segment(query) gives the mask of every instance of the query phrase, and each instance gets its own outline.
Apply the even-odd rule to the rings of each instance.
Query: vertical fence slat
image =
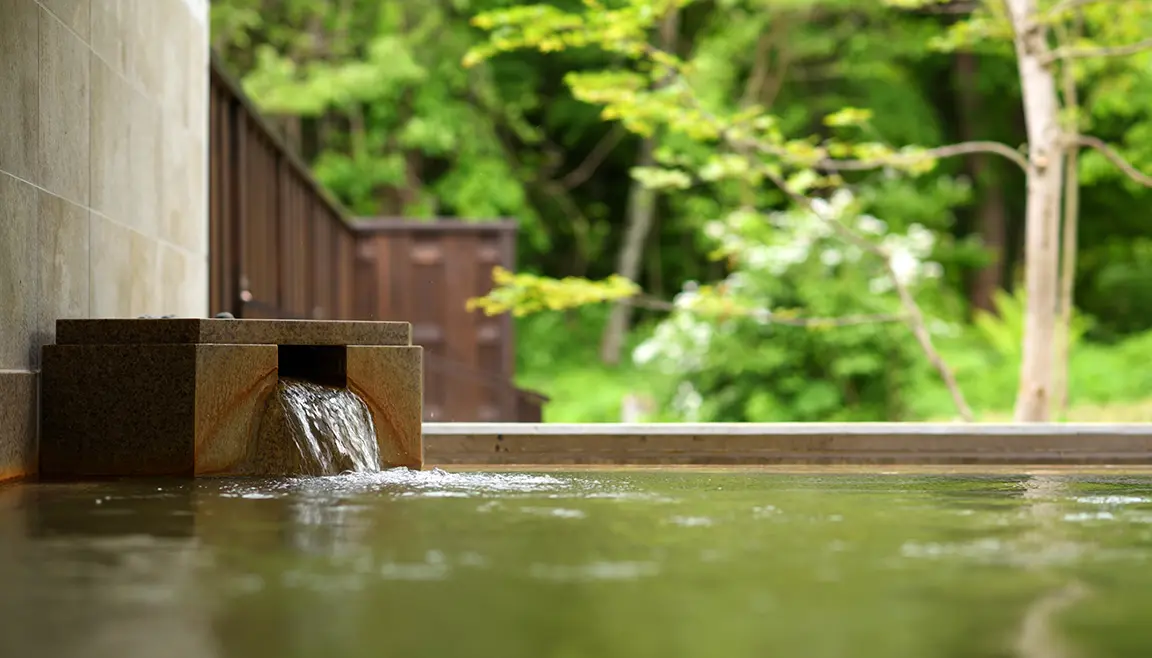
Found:
[[[405,320],[412,322],[415,343],[425,345],[425,410],[443,414],[434,420],[539,421],[543,397],[515,389],[511,318],[485,318],[464,309],[466,298],[487,292],[492,263],[510,268],[515,264],[515,223],[470,224],[457,221],[422,223],[384,219],[348,223],[342,209],[324,192],[301,161],[257,111],[213,55],[210,82],[210,303],[213,312],[228,311],[239,317]]]

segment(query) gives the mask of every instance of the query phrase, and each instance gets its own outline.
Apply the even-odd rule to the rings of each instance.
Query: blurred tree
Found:
[[[620,120],[627,129],[647,137],[659,125],[701,144],[718,144],[724,151],[701,163],[665,156],[663,168],[635,169],[635,175],[649,187],[691,188],[694,178],[714,181],[730,178],[770,182],[803,208],[814,209],[806,193],[844,183],[834,172],[900,168],[914,174],[930,171],[938,158],[977,153],[999,154],[1021,167],[1027,176],[1025,281],[1027,308],[1016,420],[1043,421],[1050,417],[1056,370],[1054,348],[1067,342],[1058,322],[1061,200],[1066,151],[1083,145],[1095,148],[1139,183],[1146,179],[1104,141],[1065,130],[1060,121],[1061,110],[1052,65],[1073,59],[1104,55],[1131,55],[1152,46],[1152,42],[1109,47],[1048,47],[1051,26],[1063,20],[1069,3],[1082,17],[1084,2],[1063,3],[1043,12],[1035,0],[1007,0],[978,7],[967,20],[953,24],[939,44],[949,47],[978,38],[1013,37],[1028,137],[1027,156],[999,142],[968,142],[931,149],[893,149],[880,142],[817,138],[788,139],[777,117],[758,108],[733,114],[708,103],[694,88],[689,65],[673,53],[650,46],[646,33],[658,21],[691,0],[632,0],[610,7],[597,0],[586,0],[587,12],[569,13],[544,4],[500,10],[477,16],[476,24],[494,32],[489,43],[473,49],[466,60],[473,63],[503,51],[531,48],[546,52],[591,45],[641,62],[637,70],[569,74],[568,80],[578,98],[604,105],[604,118]],[[972,415],[950,371],[934,348],[919,307],[901,278],[892,256],[835,218],[825,218],[849,243],[881,257],[913,333],[951,391],[962,418]],[[872,129],[871,112],[847,107],[824,119],[828,126]],[[1126,17],[1137,23],[1148,23],[1149,5],[1126,3]],[[902,8],[921,9],[942,4],[939,0],[890,0],[885,4]]]
[[[626,251],[639,263],[630,279],[660,298],[696,280],[704,295],[722,296],[729,276],[749,275],[747,257],[713,257],[718,245],[705,228],[747,209],[768,221],[793,204],[759,171],[727,171],[742,161],[783,160],[781,175],[811,169],[817,180],[788,180],[816,199],[844,187],[854,194],[848,217],[883,217],[887,233],[904,236],[915,223],[935,236],[928,262],[941,264],[943,275],[912,287],[929,318],[924,323],[936,341],[953,341],[955,332],[971,333],[972,309],[998,312],[996,289],[1014,289],[1023,264],[1025,170],[998,156],[963,149],[951,160],[928,159],[950,152],[905,146],[1000,141],[1015,151],[1026,139],[1020,78],[1008,16],[996,2],[885,2],[874,0],[701,0],[679,5],[676,49],[662,45],[656,13],[637,41],[671,51],[685,64],[681,79],[708,114],[745,126],[751,113],[771,116],[786,154],[756,154],[750,140],[704,140],[668,126],[667,117],[648,117],[651,134],[628,131],[618,120],[602,118],[603,98],[576,97],[571,81],[597,86],[590,72],[620,73],[610,84],[639,81],[644,93],[656,89],[658,62],[590,42],[543,53],[536,47],[503,50],[464,71],[461,56],[495,37],[470,22],[492,11],[530,9],[512,0],[336,0],[212,0],[213,44],[256,101],[314,167],[318,178],[358,215],[517,217],[523,226],[518,273],[595,280],[623,271]],[[1101,149],[1088,147],[1074,167],[1080,174],[1079,198],[1066,199],[1058,323],[1052,347],[1057,351],[1075,288],[1077,305],[1092,316],[1087,339],[1112,342],[1152,326],[1152,243],[1145,219],[1152,195],[1117,169]],[[1040,1],[1051,48],[1063,54],[1049,64],[1057,84],[1060,128],[1067,133],[1095,134],[1136,170],[1152,170],[1152,72],[1144,55],[1081,58],[1102,48],[1136,47],[1148,32],[1148,0],[1069,2]],[[855,418],[897,418],[922,388],[922,359],[892,357],[873,369],[858,369],[850,386],[822,356],[833,350],[851,363],[910,347],[894,323],[877,323],[869,341],[849,339],[858,325],[818,332],[777,322],[734,331],[763,350],[781,349],[788,364],[805,364],[792,381],[818,392],[811,398],[767,386],[774,404],[721,405],[712,419],[762,418],[771,409],[787,419],[800,399],[833,399]],[[800,267],[781,275],[780,285],[808,292],[741,301],[747,310],[804,311],[816,319],[902,316],[894,295],[861,288],[838,294],[823,269]],[[744,398],[785,371],[719,347],[708,394]],[[637,310],[642,335],[670,303],[644,296],[620,307]],[[647,240],[627,229],[638,205],[628,200],[653,198]],[[546,8],[579,17],[592,12],[577,0],[554,0]],[[602,324],[602,356],[611,356],[618,333]],[[869,170],[835,171],[845,159],[868,159]],[[861,388],[885,391],[884,403],[863,403]],[[834,406],[805,406],[805,418],[836,413]],[[1064,398],[1057,359],[1050,398]],[[602,322],[603,314],[571,314],[570,322]],[[874,278],[875,261],[856,272],[863,285]],[[637,162],[644,141],[651,145],[653,165]],[[657,4],[611,0],[609,10]],[[618,300],[622,286],[611,287],[605,299]],[[521,340],[541,340],[529,330]]]

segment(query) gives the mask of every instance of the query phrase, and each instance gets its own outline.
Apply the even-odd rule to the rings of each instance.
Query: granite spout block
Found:
[[[399,322],[196,319],[57,320],[57,344],[43,347],[39,473],[45,479],[134,476],[233,476],[294,474],[290,451],[261,432],[268,402],[282,376],[351,389],[367,404],[375,426],[382,467],[423,467],[422,418],[422,347],[411,345],[411,325]]]

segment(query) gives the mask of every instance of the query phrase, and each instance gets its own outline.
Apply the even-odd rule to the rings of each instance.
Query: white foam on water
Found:
[[[340,496],[382,493],[405,498],[464,498],[506,493],[535,493],[579,489],[585,489],[595,483],[544,475],[517,473],[510,474],[490,473],[451,473],[438,468],[418,472],[404,467],[374,472],[357,472],[328,476],[290,478],[272,481],[236,482],[226,484],[220,495],[226,497],[255,499],[300,496]]]
[[[524,513],[561,518],[576,519],[586,518],[587,514],[582,510],[562,508],[532,507],[521,507],[520,511]]]
[[[533,564],[529,570],[530,576],[538,579],[563,582],[584,581],[626,581],[655,576],[659,573],[659,565],[651,562],[610,562],[602,561],[584,565],[553,565]]]
[[[278,497],[273,494],[260,491],[247,491],[233,492],[229,491],[222,494],[222,497],[231,498],[239,498],[255,500],[264,499],[274,499]]]
[[[1063,516],[1063,521],[1074,522],[1078,522],[1098,520],[1114,520],[1115,516],[1110,512],[1103,511],[1099,512],[1070,513]]]
[[[380,576],[387,580],[418,581],[435,581],[447,579],[451,572],[450,566],[443,564],[406,563],[385,563],[380,570]]]
[[[1152,498],[1139,496],[1107,495],[1099,496],[1088,496],[1073,498],[1076,502],[1088,504],[1107,505],[1122,505],[1146,503],[1152,502]]]
[[[1091,553],[1089,547],[1080,543],[1068,541],[1054,541],[1037,544],[1019,540],[1009,540],[989,537],[962,543],[907,542],[901,546],[900,553],[902,558],[923,559],[966,559],[981,564],[1020,567],[1054,566],[1074,564],[1081,561]]]
[[[588,493],[580,497],[588,499],[605,499],[618,500],[641,501],[661,503],[678,503],[678,499],[658,494],[646,492],[628,491],[602,491]]]
[[[673,524],[685,527],[705,527],[713,525],[714,523],[713,519],[707,517],[673,516],[667,520]]]
[[[399,468],[373,473],[351,473],[324,479],[323,486],[358,488],[380,488],[397,487],[433,495],[443,495],[448,492],[478,495],[488,493],[537,493],[572,487],[577,482],[546,475],[516,473],[512,474],[490,473],[453,473],[437,468],[425,471],[418,471],[405,468]]]

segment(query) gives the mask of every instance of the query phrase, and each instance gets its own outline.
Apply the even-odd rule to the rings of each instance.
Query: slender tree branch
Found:
[[[975,418],[950,368],[936,349],[919,306],[909,289],[900,279],[888,254],[883,248],[834,218],[823,215],[814,205],[811,199],[793,190],[780,175],[768,169],[763,174],[796,204],[804,208],[829,225],[846,240],[881,259],[907,315],[905,320],[925,355],[937,371],[949,392],[960,416],[967,423]],[[692,109],[698,113],[701,119],[711,124],[722,140],[738,150],[753,150],[778,158],[782,156],[778,147],[738,135],[734,135],[731,127],[725,125],[700,104],[697,98],[690,94]],[[987,150],[1005,156],[1020,164],[1021,159],[1005,155],[1010,149],[1002,144]],[[960,155],[978,151],[967,151],[962,149],[956,152],[942,151],[951,155]],[[655,49],[647,45],[642,48],[651,56]],[[954,150],[962,145],[941,148]]]
[[[1029,166],[1027,158],[1021,151],[999,142],[991,141],[970,141],[927,149],[911,154],[876,160],[850,160],[828,159],[818,161],[813,167],[830,171],[866,171],[898,164],[906,164],[925,159],[937,159],[976,154],[992,154],[999,155],[1009,160],[1026,172]]]
[[[1152,187],[1152,177],[1138,170],[1131,164],[1117,151],[1103,140],[1089,135],[1079,135],[1073,141],[1077,144],[1097,150],[1114,165],[1135,182],[1146,187]]]
[[[775,29],[761,34],[758,38],[751,69],[748,75],[739,105],[741,108],[750,106],[760,97],[762,86],[767,75],[769,67],[769,60]]]
[[[786,317],[768,312],[764,309],[743,309],[732,314],[742,317],[755,316],[771,324],[808,328],[841,327],[882,323],[905,322],[908,317],[898,314],[874,314],[833,317]],[[622,302],[636,307],[665,312],[672,312],[680,310],[691,310],[677,305],[673,302],[645,295],[637,295]]]
[[[901,280],[888,254],[883,248],[864,237],[836,219],[824,216],[818,211],[810,199],[792,190],[783,179],[770,171],[766,176],[799,206],[803,207],[830,225],[846,240],[879,257],[882,261],[906,314],[905,320],[925,355],[937,371],[948,390],[960,416],[966,422],[972,422],[974,418],[973,414],[950,368],[936,349],[929,333],[923,314],[909,289]]]
[[[1069,368],[1074,301],[1080,198],[1079,164],[1080,144],[1073,143],[1066,147],[1064,156],[1065,178],[1062,231],[1060,248],[1058,309],[1060,321],[1057,326],[1055,350],[1056,354],[1053,399],[1058,417],[1066,416],[1070,397]],[[1080,129],[1079,120],[1080,104],[1073,64],[1068,61],[1062,61],[1060,68],[1063,105],[1068,114],[1067,134],[1078,135]],[[1083,13],[1077,9],[1074,13],[1076,18],[1071,29],[1062,20],[1055,23],[1054,30],[1060,44],[1066,44],[1083,35]]]
[[[621,142],[627,132],[620,124],[616,124],[596,145],[581,164],[562,178],[559,183],[568,189],[575,188],[588,180],[616,146]]]
[[[1152,37],[1134,43],[1121,45],[1091,48],[1059,48],[1039,58],[1042,64],[1050,64],[1058,60],[1109,57],[1121,57],[1133,55],[1152,49]]]

